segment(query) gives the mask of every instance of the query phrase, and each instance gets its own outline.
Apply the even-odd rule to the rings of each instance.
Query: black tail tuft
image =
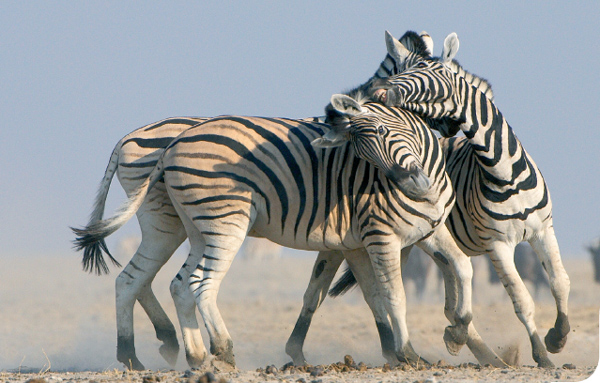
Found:
[[[83,266],[83,270],[91,273],[95,271],[97,275],[108,274],[109,270],[108,266],[104,258],[103,252],[106,254],[115,266],[121,267],[121,265],[110,253],[105,242],[104,238],[90,233],[89,230],[72,228],[70,229],[76,234],[77,238],[73,241],[75,250],[84,252],[82,262]]]
[[[348,266],[345,271],[343,275],[338,279],[333,287],[329,291],[329,295],[332,297],[336,297],[344,294],[357,285],[357,280],[352,272]]]

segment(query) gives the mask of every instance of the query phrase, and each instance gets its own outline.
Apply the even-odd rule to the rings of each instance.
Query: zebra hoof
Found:
[[[448,326],[445,330],[443,339],[446,345],[447,350],[451,355],[456,356],[458,355],[461,349],[467,341],[467,334],[464,334],[455,327],[453,326]]]
[[[186,360],[190,368],[201,368],[204,362],[206,361],[207,357],[206,353],[204,353],[204,355],[199,356],[193,355],[189,353],[186,350]]]
[[[557,353],[561,351],[564,347],[566,343],[568,334],[570,330],[569,322],[566,314],[562,313],[559,313],[556,320],[554,327],[550,329],[544,339],[546,346],[547,350],[552,353]]]
[[[548,332],[544,339],[547,350],[552,353],[558,353],[562,351],[565,345],[567,340],[567,336],[560,336],[558,331],[554,328],[551,328]]]
[[[555,368],[555,367],[554,363],[547,358],[543,358],[537,362],[538,367],[541,368],[551,369]]]
[[[165,343],[159,347],[159,352],[164,359],[168,362],[170,366],[174,367],[176,364],[178,358],[179,350],[179,345],[177,344]]]
[[[137,371],[141,371],[145,370],[145,368],[143,364],[136,358],[138,357],[134,357],[127,360],[119,360],[128,370]]]

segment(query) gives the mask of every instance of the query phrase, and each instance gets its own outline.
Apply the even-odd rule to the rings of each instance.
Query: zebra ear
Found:
[[[433,49],[434,45],[433,40],[429,34],[425,31],[420,32],[420,36],[425,44],[428,52],[429,56],[433,56]]]
[[[459,47],[459,41],[456,33],[452,32],[446,37],[442,51],[441,57],[444,63],[452,61],[456,55],[458,51]]]
[[[385,39],[388,52],[396,62],[400,63],[404,63],[411,52],[401,43],[396,39],[387,31],[385,33]]]
[[[359,102],[352,98],[346,95],[340,94],[335,94],[331,97],[330,104],[334,110],[348,118],[350,118],[364,113],[363,109]]]
[[[320,148],[335,147],[340,146],[344,144],[348,141],[348,137],[345,131],[340,132],[333,129],[331,129],[323,136],[312,141],[311,143],[313,147]]]

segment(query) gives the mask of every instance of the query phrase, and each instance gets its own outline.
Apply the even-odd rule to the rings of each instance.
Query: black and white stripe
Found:
[[[141,243],[136,253],[117,279],[116,286],[117,298],[118,360],[122,362],[129,368],[144,369],[135,352],[133,330],[133,307],[136,300],[140,302],[156,329],[158,338],[164,342],[160,353],[173,365],[178,354],[178,344],[173,325],[152,292],[150,283],[157,272],[186,237],[185,231],[167,195],[163,184],[159,183],[152,188],[137,212],[138,220],[143,234]],[[133,195],[151,171],[165,148],[182,132],[192,126],[207,120],[207,118],[191,117],[172,117],[140,128],[132,132],[119,141],[113,151],[98,193],[88,227],[92,226],[103,219],[105,203],[112,178],[116,173],[120,183],[127,195]],[[84,270],[95,271],[99,274],[108,272],[108,267],[103,256],[103,252],[107,254],[110,260],[119,265],[109,252],[103,240],[88,236],[79,238],[76,244],[76,248],[84,251],[83,260]],[[397,41],[386,32],[386,43],[388,47],[388,53],[374,77],[388,76],[390,70],[402,70],[394,49]],[[409,47],[418,54],[430,54],[431,50],[431,39],[424,36],[424,42],[420,42],[415,33],[409,31],[401,39],[404,45]],[[183,307],[190,307],[191,298],[186,299],[186,289],[179,290],[174,284],[171,289],[178,311],[184,311]],[[187,325],[182,325],[184,343],[194,342],[196,337],[192,328],[196,325],[186,320]],[[405,59],[406,63],[412,59]]]
[[[234,363],[231,340],[215,305],[220,282],[247,233],[265,237],[284,245],[304,249],[343,251],[347,259],[370,259],[378,282],[384,294],[384,306],[392,321],[391,327],[396,335],[394,356],[410,358],[416,357],[408,339],[404,313],[404,306],[398,254],[400,249],[421,240],[421,245],[449,265],[457,279],[459,292],[452,326],[447,329],[449,347],[458,348],[467,341],[467,327],[470,323],[470,265],[465,263],[442,223],[452,206],[453,192],[445,171],[443,158],[438,141],[421,119],[405,111],[373,105],[361,105],[346,96],[337,108],[350,123],[342,129],[332,129],[321,138],[327,126],[304,121],[230,116],[212,119],[185,131],[168,147],[154,170],[138,192],[132,194],[128,205],[113,218],[99,222],[83,230],[79,234],[101,237],[114,231],[133,215],[153,186],[163,179],[170,197],[184,225],[191,244],[191,259],[176,280],[189,281],[211,338],[211,352],[229,363]],[[188,352],[188,361],[202,361],[206,353],[202,345],[193,356]],[[315,144],[332,148],[315,149]]]
[[[424,59],[405,72],[373,83],[370,93],[376,100],[408,109],[428,118],[454,121],[456,124],[439,124],[438,128],[443,135],[453,135],[459,127],[466,136],[443,140],[448,170],[458,197],[455,208],[449,216],[447,224],[461,249],[468,255],[488,254],[514,303],[516,313],[527,329],[531,340],[534,358],[539,366],[549,367],[553,366],[538,335],[534,320],[534,302],[514,267],[514,248],[520,241],[528,240],[535,250],[549,276],[550,283],[558,311],[556,323],[545,338],[547,349],[552,352],[559,352],[564,345],[569,328],[567,317],[567,303],[569,288],[569,280],[562,264],[552,222],[552,205],[548,189],[540,171],[494,103],[460,74],[450,69],[448,59],[458,47],[457,35],[450,35],[446,41],[441,61]]]

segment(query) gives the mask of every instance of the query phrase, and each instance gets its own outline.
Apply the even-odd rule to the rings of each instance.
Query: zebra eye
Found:
[[[378,129],[378,134],[380,135],[384,135],[385,131],[383,127],[381,125]]]

